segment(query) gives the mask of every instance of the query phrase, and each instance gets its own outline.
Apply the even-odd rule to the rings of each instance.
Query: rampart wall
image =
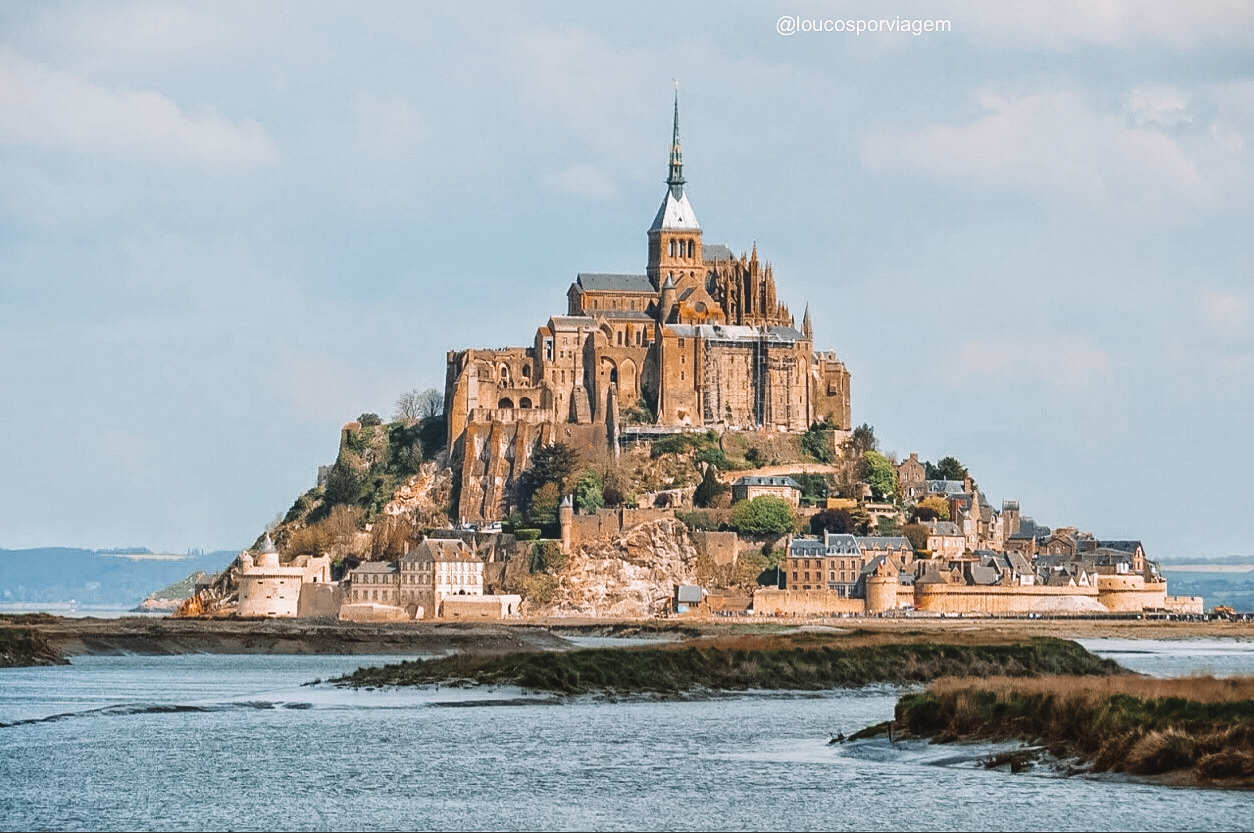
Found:
[[[753,606],[755,614],[770,616],[813,616],[864,615],[866,611],[865,600],[843,598],[829,591],[803,591],[793,590],[759,589],[754,593]]]

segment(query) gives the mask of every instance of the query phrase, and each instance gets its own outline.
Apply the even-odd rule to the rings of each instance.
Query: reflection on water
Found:
[[[0,827],[84,829],[1159,829],[1230,829],[1248,826],[1249,795],[988,772],[954,759],[966,753],[961,748],[829,745],[831,736],[890,718],[898,692],[890,688],[797,695],[754,693],[725,698],[676,702],[636,699],[611,703],[591,696],[561,703],[506,687],[489,690],[452,688],[357,691],[310,683],[396,657],[179,656],[78,658],[73,666],[0,671],[0,723],[0,756]],[[1204,645],[1191,652],[1180,642],[1093,645],[1103,653],[1138,650],[1140,661],[1185,664],[1189,655],[1212,661]],[[1222,643],[1227,661],[1240,654],[1247,673],[1254,673],[1254,652]]]

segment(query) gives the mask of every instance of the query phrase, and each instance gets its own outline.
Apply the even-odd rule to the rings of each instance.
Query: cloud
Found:
[[[954,1],[948,8],[955,32],[971,31],[983,46],[1008,48],[1031,47],[1050,49],[1069,49],[1078,46],[1128,47],[1156,45],[1177,49],[1191,49],[1206,45],[1247,46],[1254,35],[1254,6],[1243,0],[1195,0],[1186,4],[1173,0],[1054,0],[1048,4],[1025,0],[1016,2],[974,3]]]
[[[551,192],[562,194],[568,194],[591,200],[605,200],[614,198],[617,194],[617,190],[612,180],[605,174],[591,166],[583,164],[574,164],[560,171],[542,175],[540,179],[542,187]]]
[[[277,159],[276,145],[257,122],[248,119],[232,122],[205,105],[192,115],[182,111],[175,103],[156,91],[110,90],[94,85],[82,78],[28,61],[10,51],[0,52],[0,142],[81,150],[90,152],[220,166],[257,165]]]
[[[1125,109],[1132,123],[1139,128],[1150,125],[1162,128],[1171,128],[1184,124],[1191,124],[1193,120],[1188,95],[1176,89],[1164,87],[1143,87],[1132,90],[1127,99]]]
[[[1130,97],[1126,113],[1103,113],[1092,108],[1084,96],[1075,92],[1039,92],[1023,95],[1004,95],[985,88],[977,94],[980,116],[966,125],[931,124],[914,131],[882,132],[863,141],[863,162],[872,171],[883,172],[905,166],[941,179],[966,183],[982,188],[1051,193],[1123,211],[1175,215],[1183,208],[1203,202],[1212,194],[1192,161],[1173,138],[1154,128],[1161,122],[1184,119],[1183,100],[1144,90]],[[1147,126],[1139,127],[1127,123],[1138,114]]]
[[[1030,339],[965,340],[957,346],[946,365],[950,382],[959,386],[974,384],[1001,384],[1013,379],[1021,381],[1043,381],[1059,392],[1070,394],[1100,392],[1113,378],[1113,365],[1107,353],[1084,337],[1053,335]]]

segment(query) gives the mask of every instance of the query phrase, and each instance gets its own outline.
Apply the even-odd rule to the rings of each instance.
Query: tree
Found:
[[[528,516],[531,522],[538,525],[551,528],[558,523],[558,510],[561,497],[557,484],[553,482],[546,482],[536,490],[531,499]]]
[[[914,551],[918,554],[927,550],[928,531],[926,527],[919,523],[910,523],[903,527],[902,534],[909,540]]]
[[[441,415],[444,407],[443,394],[436,388],[414,389],[403,393],[396,402],[394,419],[398,421],[413,422]]]
[[[835,458],[835,450],[830,441],[828,432],[834,426],[829,415],[827,422],[816,422],[802,435],[801,442],[802,451],[819,462],[831,464]]]
[[[363,428],[367,427],[378,426],[382,424],[382,420],[377,414],[371,413],[364,413],[359,416],[357,421]]]
[[[585,469],[580,475],[574,490],[575,502],[578,509],[586,514],[593,514],[605,504],[603,493],[604,484],[601,475],[591,469]]]
[[[925,464],[925,477],[930,480],[939,480],[962,481],[970,475],[967,469],[956,457],[948,456],[943,458],[934,466],[930,462]]]
[[[699,508],[711,508],[716,505],[720,496],[725,493],[728,487],[716,478],[714,473],[715,467],[711,466],[706,469],[702,480],[694,492],[693,499],[694,505]]]
[[[949,520],[950,515],[948,502],[943,498],[937,495],[933,495],[925,498],[917,505],[913,513],[914,519],[922,521],[931,520]]]
[[[763,495],[750,500],[741,501],[733,507],[732,522],[738,531],[753,534],[781,534],[793,531],[796,522],[792,507],[788,501],[781,498]]]
[[[555,483],[560,488],[575,470],[578,462],[577,453],[570,447],[561,442],[538,448],[532,456],[531,463],[531,472],[538,489],[544,483]]]
[[[824,532],[829,532],[835,534],[853,534],[855,529],[855,523],[849,511],[842,509],[825,509],[812,516],[810,522],[812,534],[820,535]]]
[[[896,469],[889,460],[877,451],[869,450],[864,453],[865,469],[864,480],[871,488],[874,497],[879,500],[895,498],[899,492],[899,485]]]
[[[796,474],[791,476],[800,486],[802,491],[801,495],[803,499],[814,500],[819,500],[827,497],[829,491],[827,477],[821,474]]]
[[[856,459],[864,456],[866,452],[878,450],[878,441],[874,433],[874,428],[867,423],[863,424],[854,428],[850,436],[843,444],[847,455]]]

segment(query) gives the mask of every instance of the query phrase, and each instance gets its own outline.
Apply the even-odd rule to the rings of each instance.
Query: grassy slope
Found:
[[[524,688],[568,694],[598,692],[671,694],[695,690],[735,691],[748,689],[807,690],[862,686],[867,684],[925,682],[942,676],[967,675],[1111,674],[1124,672],[1116,663],[1096,657],[1071,641],[1043,638],[1024,644],[962,645],[924,643],[841,646],[838,639],[822,644],[799,644],[787,639],[761,639],[746,647],[707,645],[668,647],[587,649],[560,653],[517,653],[500,656],[455,656],[361,669],[335,682],[353,687],[462,682],[473,684],[513,684]]]
[[[1221,779],[1236,779],[1236,785],[1254,786],[1254,678],[1219,679],[1198,677],[1165,680],[1125,677],[1105,679],[979,680],[947,680],[922,693],[903,696],[896,709],[896,725],[908,733],[932,738],[941,742],[971,739],[1019,739],[1048,746],[1059,758],[1076,755],[1091,763],[1093,771],[1124,771],[1141,776],[1184,772],[1200,783]]]

